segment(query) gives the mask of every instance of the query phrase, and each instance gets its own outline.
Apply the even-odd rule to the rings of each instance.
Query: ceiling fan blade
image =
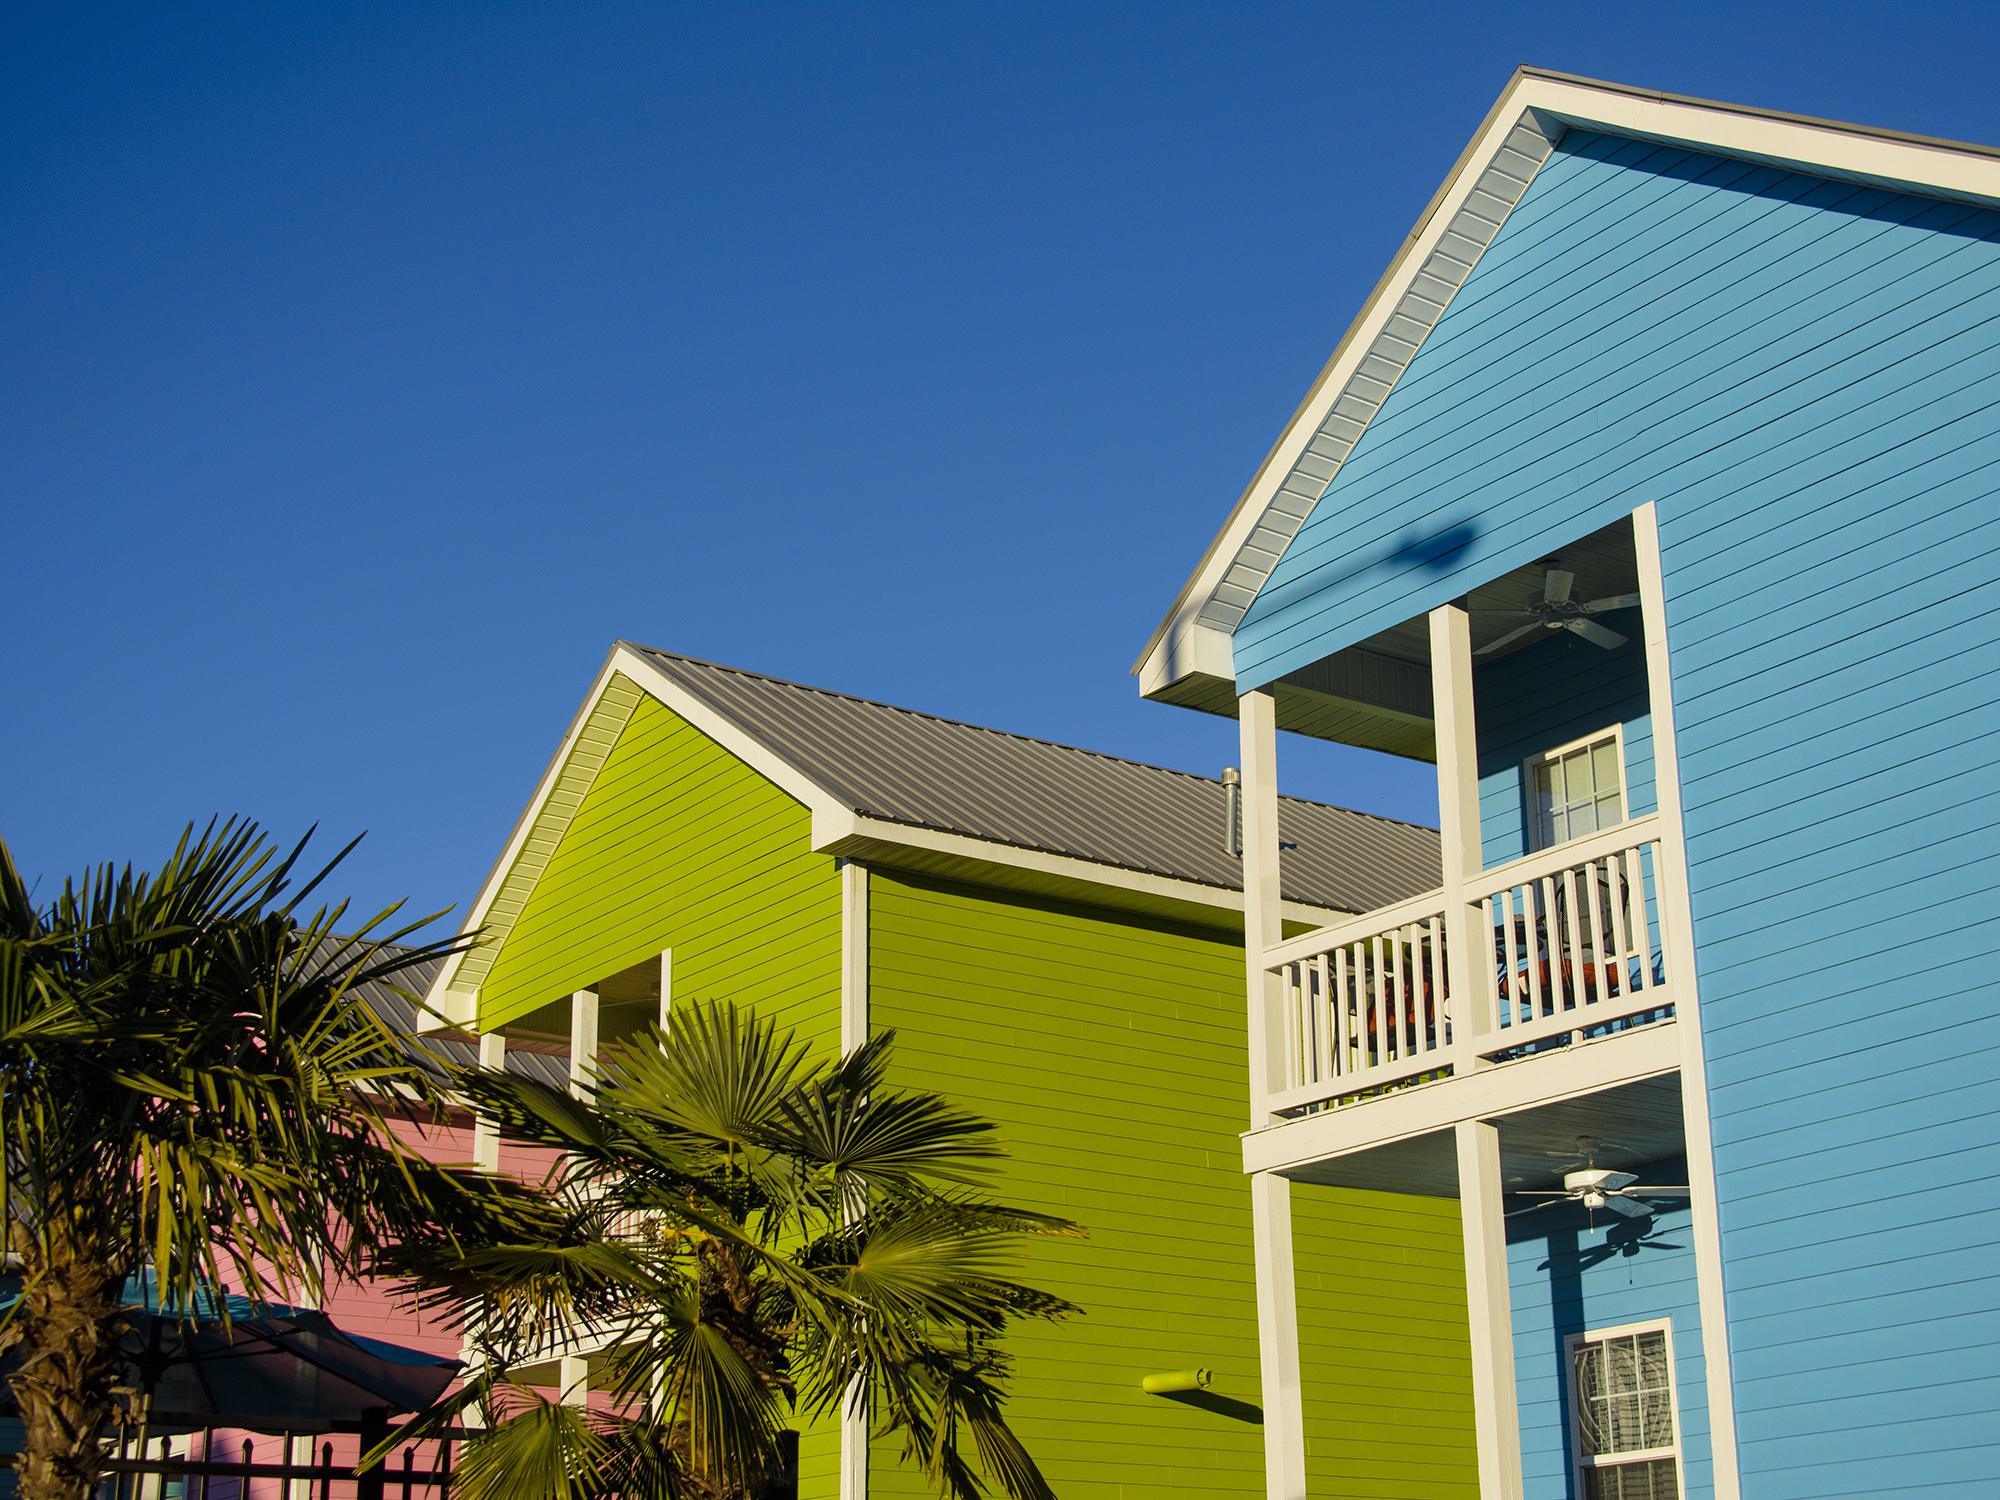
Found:
[[[1666,1186],[1630,1185],[1620,1190],[1628,1196],[1663,1197],[1689,1197],[1690,1189],[1685,1186]]]
[[[1565,628],[1606,650],[1616,649],[1626,643],[1628,637],[1609,629],[1588,618],[1574,618],[1564,622]]]
[[[1600,1190],[1609,1193],[1621,1191],[1637,1181],[1636,1174],[1617,1171],[1607,1171],[1598,1185]]]
[[[1538,617],[1537,619],[1510,632],[1474,652],[1475,657],[1492,653],[1522,637],[1545,628]]]
[[[1477,607],[1466,610],[1469,615],[1497,618],[1503,617],[1516,618],[1539,619],[1543,618],[1542,613],[1534,609],[1523,608]]]
[[[1569,599],[1574,583],[1574,573],[1551,565],[1547,571],[1544,583],[1544,601],[1551,604],[1562,604]]]
[[[1641,596],[1635,592],[1596,599],[1582,603],[1579,607],[1587,614],[1594,614],[1638,606],[1641,602]]]
[[[1616,1194],[1612,1194],[1605,1197],[1605,1207],[1616,1213],[1629,1218],[1646,1217],[1652,1212],[1646,1205],[1634,1201],[1628,1197]]]
[[[1509,1196],[1520,1197],[1535,1197],[1562,1198],[1575,1197],[1574,1193],[1567,1190],[1529,1190],[1513,1189],[1509,1191]]]
[[[1503,1215],[1503,1219],[1509,1219],[1521,1216],[1526,1214],[1539,1212],[1557,1206],[1554,1202],[1544,1202],[1530,1205],[1507,1212]]]

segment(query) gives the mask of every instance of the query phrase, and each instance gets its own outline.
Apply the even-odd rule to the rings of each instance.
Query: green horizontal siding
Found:
[[[480,1025],[492,1029],[671,947],[675,1005],[701,1000],[733,1001],[777,1018],[823,1053],[839,1048],[841,897],[835,861],[811,851],[809,811],[649,696],[641,701],[594,780],[501,948],[480,990]],[[838,1418],[811,1424],[800,1438],[802,1494],[836,1494],[839,1453]]]
[[[1291,1188],[1309,1491],[1315,1500],[1437,1499],[1477,1496],[1468,1327],[1457,1200],[1299,1184]]]
[[[480,992],[480,1024],[495,1028],[671,947],[675,1003],[713,999],[749,1005],[785,1021],[819,1046],[838,1046],[840,897],[835,861],[811,851],[809,811],[651,697],[637,707],[593,782],[495,959]]]
[[[1010,1414],[1064,1500],[1263,1494],[1249,1189],[1239,1158],[1246,1074],[1240,945],[1234,936],[875,872],[870,891],[870,1025],[898,1030],[898,1071],[997,1121],[1010,1150],[1001,1188],[1012,1200],[1079,1220],[1089,1238],[1034,1244],[1024,1274],[1083,1306],[1085,1316],[1060,1325],[1027,1327],[1013,1341],[1019,1371]],[[1471,1494],[1469,1383],[1463,1293],[1449,1285],[1459,1273],[1456,1220],[1423,1200],[1305,1188],[1297,1192],[1297,1232],[1312,1299],[1311,1347],[1328,1368],[1310,1382],[1308,1423],[1317,1494]],[[1190,1405],[1141,1393],[1144,1374],[1193,1365],[1214,1369],[1213,1405]],[[893,1441],[873,1453],[871,1491],[877,1500],[926,1494],[918,1475],[897,1465]]]

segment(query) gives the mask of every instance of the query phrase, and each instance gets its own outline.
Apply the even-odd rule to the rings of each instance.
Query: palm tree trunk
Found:
[[[119,1369],[118,1342],[122,1279],[99,1264],[72,1258],[48,1267],[25,1266],[27,1286],[15,1319],[13,1352],[19,1364],[9,1381],[25,1431],[18,1475],[18,1494],[25,1500],[88,1500],[103,1470],[102,1443],[115,1412]]]

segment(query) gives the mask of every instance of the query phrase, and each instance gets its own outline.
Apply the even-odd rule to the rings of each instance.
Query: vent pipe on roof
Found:
[[[1225,767],[1220,776],[1225,795],[1225,847],[1230,856],[1240,858],[1242,854],[1242,797],[1240,771],[1234,767]]]

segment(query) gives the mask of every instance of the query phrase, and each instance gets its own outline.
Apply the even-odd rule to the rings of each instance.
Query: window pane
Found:
[[[1594,790],[1599,797],[1616,796],[1620,782],[1617,747],[1613,739],[1607,738],[1599,741],[1591,747],[1594,765]]]
[[[1676,1462],[1670,1458],[1584,1470],[1584,1493],[1587,1500],[1678,1500]]]
[[[1639,1440],[1634,1446],[1651,1449],[1670,1447],[1674,1442],[1671,1397],[1669,1392],[1661,1390],[1647,1392],[1641,1397],[1643,1429]]]
[[[1526,784],[1535,833],[1543,847],[1579,838],[1622,821],[1626,815],[1620,783],[1620,757],[1615,730],[1588,743],[1547,757],[1531,766]]]

